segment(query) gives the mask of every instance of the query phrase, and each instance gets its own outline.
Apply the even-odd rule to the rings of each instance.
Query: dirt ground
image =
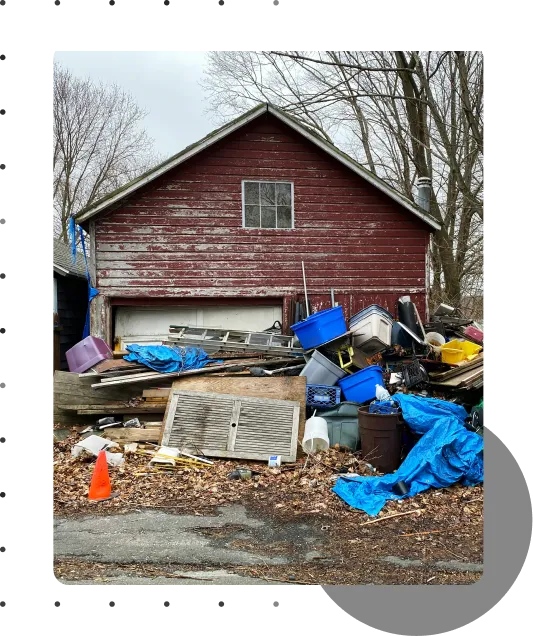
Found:
[[[246,508],[247,514],[277,529],[265,538],[264,533],[243,533],[242,529],[229,524],[216,528],[199,528],[195,530],[216,545],[257,555],[257,562],[243,565],[225,564],[227,570],[250,578],[294,584],[471,584],[482,576],[483,552],[483,485],[470,488],[458,485],[439,490],[431,489],[413,498],[390,501],[375,519],[346,505],[331,489],[339,472],[372,474],[367,465],[358,455],[334,449],[282,469],[268,469],[265,464],[216,460],[214,465],[203,469],[185,468],[169,473],[147,473],[148,456],[127,455],[125,465],[110,470],[111,484],[118,497],[105,502],[92,503],[86,498],[95,461],[70,458],[70,449],[77,437],[54,443],[55,513],[57,519],[120,515],[146,510],[159,511],[174,515],[219,515],[221,509],[237,504]],[[101,563],[63,556],[56,558],[55,569],[57,578],[69,580],[103,579],[118,572],[133,577],[174,577],[178,564],[179,571],[198,570],[198,566],[181,563]],[[294,539],[293,530],[297,524],[317,537],[316,556]],[[228,480],[227,476],[238,464],[260,472],[250,480]],[[276,564],[261,562],[261,556],[277,556],[286,562]],[[203,564],[201,570],[207,574],[218,567],[218,563]],[[389,519],[385,517],[401,512],[411,513]]]

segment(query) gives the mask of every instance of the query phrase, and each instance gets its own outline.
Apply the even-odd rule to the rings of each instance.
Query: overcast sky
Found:
[[[148,133],[155,141],[155,150],[165,157],[177,153],[185,147],[201,138],[219,125],[205,114],[207,104],[204,99],[204,92],[197,82],[201,79],[206,60],[206,53],[202,52],[57,52],[54,59],[78,77],[88,77],[106,83],[116,83],[133,95],[137,103],[149,113],[145,120],[145,126]]]

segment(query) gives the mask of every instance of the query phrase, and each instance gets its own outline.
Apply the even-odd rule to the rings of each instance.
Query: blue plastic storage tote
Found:
[[[376,384],[383,386],[383,375],[382,368],[378,365],[373,365],[339,380],[339,384],[346,400],[361,403],[376,399]]]
[[[306,405],[313,408],[331,408],[340,403],[340,393],[341,391],[339,387],[333,386],[313,384],[308,384],[306,388]]]
[[[291,328],[299,340],[304,350],[307,350],[315,348],[342,335],[347,332],[347,328],[343,313],[342,306],[336,307],[324,310],[311,315],[310,317],[291,326]]]

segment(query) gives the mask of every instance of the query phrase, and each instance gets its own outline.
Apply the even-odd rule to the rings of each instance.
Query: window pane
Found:
[[[244,184],[245,191],[244,189],[245,195],[245,204],[259,204],[259,183],[255,182],[248,182]]]
[[[276,228],[276,208],[272,206],[261,206],[261,228]]]
[[[285,206],[277,206],[277,228],[291,228],[292,226],[291,211],[291,207]]]
[[[276,183],[277,199],[277,205],[290,206],[292,205],[291,198],[291,184],[285,183]]]
[[[260,209],[258,205],[245,205],[245,227],[253,227],[257,228],[260,227]]]
[[[260,184],[261,204],[262,206],[267,205],[271,206],[275,205],[275,183],[264,183],[264,182]]]

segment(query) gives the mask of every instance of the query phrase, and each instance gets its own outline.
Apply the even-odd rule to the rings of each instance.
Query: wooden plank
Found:
[[[127,404],[116,402],[114,405],[113,403],[107,404],[63,404],[59,405],[59,408],[66,411],[74,411],[93,410],[112,409],[115,411],[122,411],[123,413],[127,413],[135,411],[140,412],[146,411],[150,412],[154,409],[158,409],[162,408],[161,404],[150,404],[142,403],[135,406],[128,406]]]
[[[303,439],[306,417],[306,378],[302,376],[272,377],[255,377],[251,376],[241,377],[230,376],[224,377],[203,376],[205,377],[183,377],[173,382],[172,389],[195,391],[203,391],[212,393],[231,394],[249,397],[276,399],[292,401],[298,401],[300,405],[298,436],[299,442]]]
[[[458,387],[468,386],[475,381],[483,377],[483,368],[479,368],[472,370],[456,376],[447,380],[436,382],[438,381],[430,380],[430,383],[435,386]]]
[[[147,398],[157,398],[168,399],[170,392],[171,388],[163,388],[159,389],[146,389],[142,391],[142,397]]]
[[[117,359],[110,359],[104,360],[93,366],[95,373],[100,374],[104,374],[104,373],[117,370],[118,371],[123,371],[133,369],[139,370],[144,368],[143,365],[133,362],[129,362],[121,358]]]
[[[161,425],[157,427],[152,427],[144,429],[138,428],[113,428],[105,429],[104,436],[112,441],[122,444],[134,442],[149,442],[157,444],[159,441]]]
[[[157,383],[163,379],[170,379],[178,377],[186,377],[196,375],[208,374],[221,371],[238,370],[243,366],[249,367],[262,366],[267,366],[300,360],[300,358],[276,358],[268,360],[256,360],[258,361],[245,360],[242,364],[237,360],[232,360],[232,362],[220,365],[213,365],[198,369],[189,371],[168,373],[163,374],[158,372],[134,375],[124,378],[109,379],[109,381],[95,384],[91,384],[91,387],[98,390],[108,386],[112,386],[132,383],[149,382]]]
[[[59,425],[67,427],[77,425],[85,427],[94,423],[94,414],[79,415],[75,412],[61,409],[62,407],[74,404],[87,405],[96,405],[101,406],[110,403],[125,402],[132,398],[140,395],[142,388],[135,385],[131,385],[105,388],[97,392],[91,388],[91,384],[95,380],[88,378],[80,378],[78,374],[60,371],[54,371],[54,396],[53,423]]]
[[[76,411],[78,415],[126,415],[132,414],[136,415],[146,413],[165,413],[166,404],[163,405],[155,406],[148,408],[140,408],[134,407],[126,409],[124,408],[118,408],[108,407],[84,409],[79,409]]]

